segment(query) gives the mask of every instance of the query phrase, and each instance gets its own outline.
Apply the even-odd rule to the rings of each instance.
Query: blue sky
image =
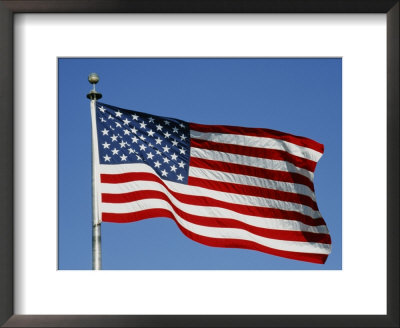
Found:
[[[102,223],[102,264],[104,270],[171,270],[337,270],[342,268],[342,61],[337,58],[283,59],[271,58],[59,58],[58,64],[58,256],[59,269],[91,270],[91,130],[89,101],[85,95],[92,89],[87,79],[90,72],[99,73],[100,81],[95,88],[103,94],[102,102],[116,106],[162,116],[173,117],[190,122],[267,128],[307,137],[324,144],[325,151],[316,168],[314,181],[318,205],[330,231],[332,239],[332,252],[324,265],[295,261],[251,250],[218,248],[203,245],[186,238],[171,219],[157,218],[126,224]]]

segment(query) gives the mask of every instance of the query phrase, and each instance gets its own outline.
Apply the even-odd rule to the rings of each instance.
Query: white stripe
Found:
[[[212,160],[249,166],[266,169],[273,170],[296,173],[300,174],[306,177],[311,181],[313,181],[314,173],[305,169],[297,167],[291,163],[286,161],[277,160],[273,160],[256,157],[241,155],[211,150],[191,147],[190,153],[191,157]]]
[[[313,209],[306,205],[260,197],[217,191],[201,187],[193,186],[177,183],[171,183],[164,181],[173,191],[185,194],[200,196],[209,197],[226,202],[250,206],[255,206],[279,209],[289,211],[295,211],[313,218],[320,218],[321,216],[320,212]],[[157,175],[152,168],[144,164],[103,165],[101,167],[101,172],[106,173],[115,174],[127,172],[148,172]],[[146,190],[143,188],[150,188],[154,184],[158,184],[157,182],[143,181],[139,190]],[[120,193],[117,190],[116,193]]]
[[[180,202],[163,186],[155,182],[137,181],[118,184],[106,184],[104,183],[101,185],[102,193],[117,194],[122,193],[126,193],[140,190],[159,191],[166,195],[176,207],[189,214],[206,217],[215,218],[231,218],[256,227],[291,231],[305,231],[317,233],[329,233],[325,225],[319,226],[310,226],[294,220],[288,220],[262,217],[242,214],[228,209],[218,207],[193,205]],[[122,208],[120,203],[102,203],[102,211],[109,213],[125,213],[126,209]],[[177,184],[173,182],[169,182],[168,185],[170,188],[170,184]]]
[[[190,133],[192,138],[211,141],[221,143],[254,147],[261,148],[281,150],[285,151],[291,154],[317,162],[323,154],[313,149],[297,145],[287,141],[272,138],[255,136],[238,135],[234,134],[228,134],[208,132],[202,132],[191,130]]]
[[[118,213],[128,213],[150,209],[160,208],[170,210],[174,215],[179,224],[186,228],[186,229],[202,236],[223,239],[237,239],[255,242],[258,244],[280,250],[298,252],[308,253],[329,254],[332,247],[328,244],[309,242],[287,241],[267,238],[259,236],[242,229],[232,228],[209,227],[200,225],[194,224],[185,220],[177,214],[169,203],[163,200],[155,199],[147,199],[129,203],[118,204],[119,209]],[[114,204],[110,211],[105,207],[104,212],[111,212],[116,213]]]
[[[300,184],[279,181],[261,178],[233,173],[229,173],[215,170],[206,169],[195,167],[189,167],[189,176],[199,178],[216,181],[234,183],[243,185],[254,186],[288,192],[293,193],[300,194],[308,196],[315,201],[315,193],[307,186]]]

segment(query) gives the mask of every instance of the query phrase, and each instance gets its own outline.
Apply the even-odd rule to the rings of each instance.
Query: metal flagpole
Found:
[[[92,270],[101,270],[101,223],[99,219],[98,212],[98,202],[96,188],[96,179],[98,179],[98,175],[96,171],[99,162],[98,155],[97,130],[96,123],[96,117],[95,113],[96,109],[96,100],[101,98],[102,94],[96,92],[95,87],[99,80],[99,76],[95,73],[91,73],[88,78],[89,82],[93,84],[93,88],[87,96],[90,100],[91,115],[92,127]]]

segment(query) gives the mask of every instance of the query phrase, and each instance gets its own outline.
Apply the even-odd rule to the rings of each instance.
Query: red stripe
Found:
[[[171,202],[167,195],[159,191],[148,190],[132,192],[123,196],[127,202],[133,201],[137,201],[145,199],[161,199],[169,203],[176,213],[181,217],[194,224],[211,227],[232,228],[242,229],[263,237],[281,240],[295,241],[308,242],[331,243],[330,236],[327,234],[302,231],[291,231],[256,227],[231,218],[225,218],[205,217],[191,214],[182,210]],[[103,203],[119,203],[120,198],[114,194],[102,194]],[[118,223],[119,217],[124,217],[125,213],[120,213],[115,215]]]
[[[248,156],[267,159],[284,161],[289,162],[298,167],[313,172],[315,171],[316,162],[297,156],[281,150],[269,149],[236,145],[219,143],[205,140],[191,138],[191,147],[193,147],[229,153]]]
[[[290,142],[299,146],[306,147],[314,150],[322,154],[324,151],[324,146],[321,144],[311,139],[303,137],[285,133],[279,131],[261,128],[252,128],[232,126],[214,125],[206,125],[193,123],[189,123],[190,129],[193,130],[206,133],[209,132],[219,133],[251,136],[272,138]]]
[[[210,180],[189,176],[188,181],[189,185],[201,187],[217,191],[232,193],[237,194],[250,196],[261,197],[267,199],[271,199],[305,205],[317,211],[318,207],[315,201],[308,196],[300,194],[264,188],[261,187],[244,185],[233,183]]]
[[[102,221],[107,222],[117,222],[121,223],[138,221],[144,219],[159,217],[167,217],[173,219],[184,235],[195,241],[208,246],[230,248],[238,248],[255,250],[277,256],[303,261],[322,264],[326,262],[327,256],[326,254],[303,253],[297,252],[292,252],[279,250],[264,246],[254,242],[235,239],[217,238],[205,237],[194,233],[186,229],[179,224],[172,213],[165,209],[153,209],[149,210],[145,210],[133,213],[127,213],[122,216],[112,213],[102,213]]]
[[[306,177],[300,174],[292,172],[273,170],[249,166],[244,165],[206,159],[191,157],[190,160],[190,166],[207,169],[230,173],[245,175],[266,179],[284,182],[294,183],[298,184],[302,184],[309,187],[314,192],[314,187],[313,182]]]
[[[179,201],[186,204],[201,206],[208,206],[224,208],[241,214],[266,218],[282,219],[296,221],[312,226],[326,225],[322,218],[311,218],[311,217],[295,211],[290,211],[272,208],[268,208],[259,206],[251,206],[226,202],[214,199],[210,197],[202,196],[197,196],[179,193],[173,191],[157,176],[151,173],[134,172],[130,173],[127,173],[115,175],[107,174],[101,174],[101,183],[122,183],[134,181],[151,181],[156,182],[162,185]],[[120,194],[105,194],[107,198],[102,197],[103,202],[114,203],[123,203],[137,200],[129,193],[122,193]]]

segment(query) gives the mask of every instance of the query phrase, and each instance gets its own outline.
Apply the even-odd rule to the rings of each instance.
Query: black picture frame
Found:
[[[191,327],[205,326],[262,327],[399,327],[399,136],[399,16],[400,6],[398,0],[274,0],[270,1],[244,0],[101,0],[76,1],[72,0],[20,0],[0,0],[0,147],[1,151],[0,164],[0,324],[5,327],[148,327],[152,326]],[[14,141],[13,98],[19,90],[13,85],[13,18],[15,13],[93,13],[283,13],[385,13],[387,17],[387,315],[295,315],[291,316],[273,315],[240,315],[236,316],[222,315],[118,315],[15,315],[13,289],[14,282],[13,257],[13,191],[14,175],[13,167]]]

